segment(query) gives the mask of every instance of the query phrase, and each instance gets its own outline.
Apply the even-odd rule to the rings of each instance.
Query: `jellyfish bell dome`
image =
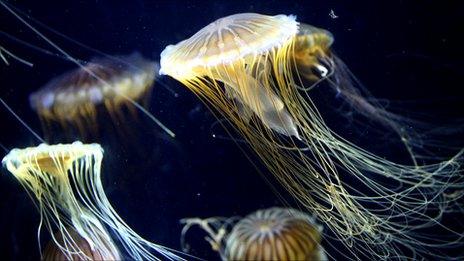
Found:
[[[185,251],[188,251],[189,247],[185,240],[186,233],[192,226],[198,226],[207,233],[206,241],[210,243],[212,249],[220,254],[222,260],[310,260],[317,261],[328,260],[325,250],[321,244],[322,239],[323,227],[317,223],[315,218],[310,214],[291,208],[274,207],[270,208],[257,210],[243,218],[235,217],[228,218],[218,217],[220,218],[213,217],[202,219],[197,217],[182,219],[181,222],[184,226],[182,230],[181,243]]]
[[[156,77],[155,72],[159,66],[154,62],[143,58],[141,54],[135,52],[125,56],[116,56],[112,58],[100,57],[94,58],[82,68],[75,69],[53,79],[37,91],[30,95],[29,101],[32,108],[42,114],[58,114],[54,117],[69,117],[69,114],[75,114],[79,112],[78,108],[84,107],[91,103],[95,105],[104,103],[107,99],[119,103],[124,100],[124,97],[118,97],[119,92],[131,99],[138,99],[147,89],[151,88],[153,82]]]
[[[284,44],[298,32],[298,23],[295,16],[279,15],[271,16],[253,13],[241,13],[221,18],[211,23],[199,31],[191,37],[174,45],[170,45],[165,48],[161,54],[160,69],[160,74],[165,75],[169,75],[177,79],[188,79],[202,73],[205,68],[212,67],[222,64],[230,64],[237,60],[264,53],[274,48]]]
[[[326,256],[323,249],[320,244],[321,240],[322,226],[318,225],[313,217],[307,214],[294,209],[290,209],[275,207],[257,211],[240,220],[234,227],[226,239],[225,256],[227,260],[325,260]]]
[[[102,147],[98,144],[84,144],[79,141],[77,141],[71,144],[64,144],[50,145],[43,143],[36,147],[30,147],[22,149],[12,149],[9,154],[4,157],[2,161],[3,166],[7,168],[11,172],[16,175],[24,175],[24,173],[28,173],[27,169],[38,171],[43,171],[55,175],[61,172],[56,168],[59,166],[65,170],[69,169],[71,164],[80,158],[87,156],[102,157],[103,151]]]
[[[98,140],[100,125],[105,116],[109,116],[115,124],[118,131],[124,128],[117,127],[128,117],[134,118],[137,109],[147,116],[173,138],[175,134],[147,110],[155,80],[158,75],[159,66],[157,62],[145,58],[137,52],[128,55],[108,56],[94,58],[89,62],[59,76],[55,77],[42,87],[29,96],[30,107],[38,114],[43,129],[46,136],[45,141],[56,142],[54,138],[61,135],[55,135],[54,130],[59,129],[64,129],[66,134],[74,140],[77,133],[80,140],[93,141]]]
[[[331,32],[308,24],[300,23],[300,29],[297,35],[294,39],[294,49],[292,54],[295,61],[298,73],[311,83],[318,83],[322,78],[326,77],[335,66],[332,57],[330,49],[334,41],[334,38]]]
[[[300,36],[311,36],[312,38],[312,45],[317,45],[315,44],[323,45],[327,47],[330,47],[334,42],[334,37],[332,33],[327,30],[303,23],[299,23],[299,31],[297,35]]]

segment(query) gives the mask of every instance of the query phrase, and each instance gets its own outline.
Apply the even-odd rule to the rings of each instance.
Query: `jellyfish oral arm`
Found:
[[[288,136],[294,136],[298,139],[300,139],[296,125],[293,119],[285,107],[282,101],[272,90],[268,90],[254,78],[247,74],[244,80],[248,83],[243,85],[233,81],[228,81],[225,85],[225,91],[228,96],[234,98],[247,108],[254,112],[254,113],[262,122],[266,127],[281,134]],[[245,90],[242,86],[248,86]]]

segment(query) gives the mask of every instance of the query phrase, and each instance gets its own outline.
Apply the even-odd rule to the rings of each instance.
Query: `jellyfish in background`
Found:
[[[79,141],[71,144],[47,145],[43,143],[37,147],[33,147],[22,149],[14,149],[3,159],[2,163],[26,189],[29,194],[34,197],[41,217],[38,236],[40,237],[40,231],[43,225],[49,231],[55,244],[67,259],[91,260],[88,250],[89,246],[93,254],[103,257],[104,260],[124,258],[111,236],[109,230],[116,236],[117,241],[132,259],[138,260],[183,259],[164,247],[145,240],[130,228],[125,223],[118,215],[109,202],[102,187],[100,175],[100,169],[103,156],[103,151],[99,144],[83,144]],[[53,236],[56,230],[59,236]],[[88,244],[81,244],[83,239]],[[157,252],[151,254],[150,250]]]
[[[274,207],[267,209],[259,210],[241,219],[236,217],[232,218],[209,218],[205,219],[193,218],[189,218],[181,220],[184,225],[181,237],[181,242],[185,250],[187,249],[185,241],[186,234],[190,230],[192,226],[198,226],[208,233],[206,239],[211,245],[213,249],[218,252],[223,260],[327,260],[327,256],[320,244],[321,240],[322,227],[315,222],[314,218],[298,210],[285,208]]]
[[[31,17],[23,18],[21,13],[14,10],[15,8],[0,0],[0,5],[20,22],[48,45],[58,52],[56,53],[33,45],[6,33],[2,32],[6,37],[27,47],[46,54],[67,60],[77,65],[78,69],[52,81],[40,90],[30,96],[30,105],[39,115],[45,132],[52,136],[50,132],[52,123],[57,122],[69,131],[68,127],[76,128],[83,140],[90,134],[97,134],[96,114],[100,107],[104,107],[115,121],[124,120],[124,107],[131,111],[135,108],[147,116],[169,135],[175,137],[174,133],[138,102],[144,99],[148,99],[156,73],[158,64],[145,59],[136,53],[126,56],[112,56],[84,45],[44,25],[40,25],[56,34],[82,47],[97,52],[106,58],[96,58],[90,63],[84,63],[72,56],[31,24],[27,20],[35,20]],[[32,66],[32,63],[18,57],[0,46],[0,57],[4,62],[8,62],[5,57],[6,54],[24,64]],[[120,124],[117,129],[125,128],[124,124]],[[14,117],[18,118],[13,112]]]
[[[57,122],[64,126],[76,127],[83,138],[90,132],[95,135],[98,123],[97,114],[100,106],[104,107],[115,122],[124,121],[124,110],[130,110],[135,116],[135,102],[148,101],[156,75],[158,64],[143,58],[139,53],[133,53],[132,55],[116,57],[94,59],[83,67],[67,73],[51,81],[39,90],[30,95],[30,105],[38,113],[45,130],[49,130],[50,123]],[[173,133],[157,120],[158,125],[169,133]]]
[[[413,142],[402,130],[402,121],[385,110],[369,103],[353,85],[348,84],[353,78],[348,78],[346,67],[328,50],[334,38],[326,31],[299,24],[294,16],[278,15],[272,16],[250,13],[243,13],[222,18],[210,24],[189,38],[174,45],[167,46],[161,54],[160,73],[171,76],[185,85],[211,108],[232,122],[235,129],[259,156],[270,171],[300,205],[316,215],[345,246],[346,250],[334,249],[347,257],[360,256],[377,259],[409,257],[428,255],[438,258],[445,256],[439,249],[459,248],[463,245],[462,234],[440,223],[442,216],[449,212],[463,210],[456,202],[463,196],[462,156],[463,150],[446,160],[419,164],[415,159],[418,152],[408,149],[414,161],[408,165],[393,162],[359,147],[341,136],[327,126],[312,99],[310,90],[320,81],[328,81],[333,88],[339,88],[346,100],[367,117],[372,117],[398,131],[405,145],[410,149]]]

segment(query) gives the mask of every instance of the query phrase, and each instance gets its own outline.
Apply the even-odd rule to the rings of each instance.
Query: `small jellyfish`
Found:
[[[119,259],[125,257],[119,251],[110,234],[114,234],[117,240],[131,259],[140,260],[157,260],[163,257],[169,259],[182,259],[164,247],[143,239],[126,224],[109,203],[101,183],[101,174],[100,170],[103,156],[103,150],[99,144],[84,144],[80,142],[52,145],[42,144],[37,147],[31,147],[23,149],[14,149],[2,160],[3,164],[24,187],[35,201],[41,217],[38,236],[39,237],[43,225],[52,236],[54,242],[66,259],[90,260],[93,258],[87,250],[89,248],[104,259]],[[60,236],[53,236],[55,231]],[[81,240],[85,240],[87,244],[83,244]],[[76,233],[80,236],[77,240]],[[153,250],[156,254],[149,252]]]
[[[369,101],[351,83],[355,79],[340,60],[329,51],[334,37],[327,31],[298,23],[295,16],[280,15],[272,16],[253,13],[242,13],[221,18],[203,28],[191,37],[176,44],[167,46],[161,54],[160,74],[168,75],[179,81],[192,91],[210,107],[217,116],[226,118],[247,143],[256,153],[276,179],[300,205],[317,216],[346,247],[346,255],[376,259],[395,257],[428,255],[442,257],[431,246],[438,248],[460,248],[463,244],[459,231],[455,231],[439,222],[441,215],[451,212],[462,212],[462,208],[447,198],[448,191],[457,192],[462,198],[462,148],[453,156],[443,161],[443,156],[423,156],[421,162],[416,160],[420,155],[411,149],[415,141],[409,134],[401,119]],[[309,91],[322,81],[327,81],[333,89],[339,90],[350,104],[369,119],[374,119],[394,129],[400,136],[412,159],[412,164],[400,164],[365,149],[343,137],[327,125]],[[436,236],[436,229],[442,229],[444,234]]]
[[[228,219],[212,218],[205,219],[193,218],[189,218],[181,220],[184,225],[182,232],[181,242],[184,248],[186,247],[185,240],[186,233],[192,226],[197,225],[208,233],[207,241],[209,242],[214,250],[218,252],[223,260],[326,260],[327,258],[323,248],[320,244],[321,240],[322,227],[315,222],[314,218],[298,210],[286,208],[273,207],[268,209],[259,210],[241,219],[237,223],[237,217]]]
[[[146,59],[136,52],[130,55],[94,59],[84,66],[64,74],[52,80],[40,89],[30,95],[30,104],[39,116],[46,133],[50,132],[52,122],[57,122],[66,129],[68,125],[77,129],[82,138],[97,132],[98,121],[97,114],[103,107],[115,122],[123,122],[119,125],[124,124],[125,110],[135,115],[135,107],[144,108],[138,103],[147,103],[156,77],[157,63]],[[161,122],[155,120],[157,124],[167,132],[173,135]],[[118,130],[125,126],[117,126]]]

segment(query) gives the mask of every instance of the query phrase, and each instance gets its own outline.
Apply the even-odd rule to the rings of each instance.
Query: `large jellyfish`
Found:
[[[320,246],[322,227],[315,222],[314,218],[298,210],[285,208],[274,207],[272,208],[259,210],[241,219],[237,217],[229,218],[209,218],[205,219],[195,218],[189,218],[181,220],[184,225],[182,232],[181,239],[184,250],[188,250],[186,245],[185,238],[187,233],[192,226],[198,226],[204,230],[208,235],[206,239],[211,245],[214,250],[218,252],[223,260],[326,260],[327,258],[323,248]]]
[[[124,121],[126,109],[135,113],[135,105],[148,100],[154,82],[158,64],[143,58],[138,52],[127,56],[94,59],[82,67],[67,73],[52,80],[39,90],[30,95],[30,105],[38,114],[47,134],[53,122],[58,122],[62,126],[76,127],[82,137],[89,136],[89,130],[94,136],[98,125],[97,114],[103,106],[115,122]],[[159,121],[155,122],[173,137],[172,132]]]
[[[182,259],[163,246],[152,243],[142,238],[128,226],[116,212],[108,201],[101,183],[100,171],[103,155],[103,149],[97,144],[84,144],[80,142],[52,145],[42,144],[37,147],[33,147],[22,149],[14,149],[2,160],[3,164],[25,188],[35,201],[41,217],[38,236],[43,226],[51,233],[54,242],[62,253],[68,259],[90,260],[88,246],[92,251],[92,255],[100,256],[104,259],[119,259],[125,257],[120,253],[120,249],[111,236],[110,231],[114,234],[120,247],[126,251],[130,258],[137,260],[157,260],[161,258],[174,259]],[[88,243],[83,245],[80,237]],[[58,232],[58,236],[54,236],[54,232]],[[150,253],[152,249],[155,253]]]
[[[160,73],[171,76],[185,85],[209,106],[231,121],[235,129],[253,149],[276,178],[297,201],[321,220],[347,248],[340,254],[350,256],[365,256],[369,258],[415,257],[419,255],[443,256],[438,249],[462,247],[462,234],[440,223],[443,214],[455,210],[456,200],[462,198],[462,150],[449,159],[438,162],[418,163],[411,147],[412,142],[401,127],[402,121],[366,100],[355,87],[346,83],[351,81],[341,61],[327,51],[333,40],[330,33],[308,26],[300,27],[294,16],[279,15],[271,16],[252,13],[243,13],[222,18],[208,25],[189,38],[174,45],[167,46],[161,54]],[[373,117],[398,132],[414,161],[408,165],[393,162],[364,149],[342,137],[328,127],[312,99],[310,90],[321,80],[328,80],[334,88],[340,88],[346,100],[367,117]],[[438,231],[442,231],[446,236],[441,237]]]

